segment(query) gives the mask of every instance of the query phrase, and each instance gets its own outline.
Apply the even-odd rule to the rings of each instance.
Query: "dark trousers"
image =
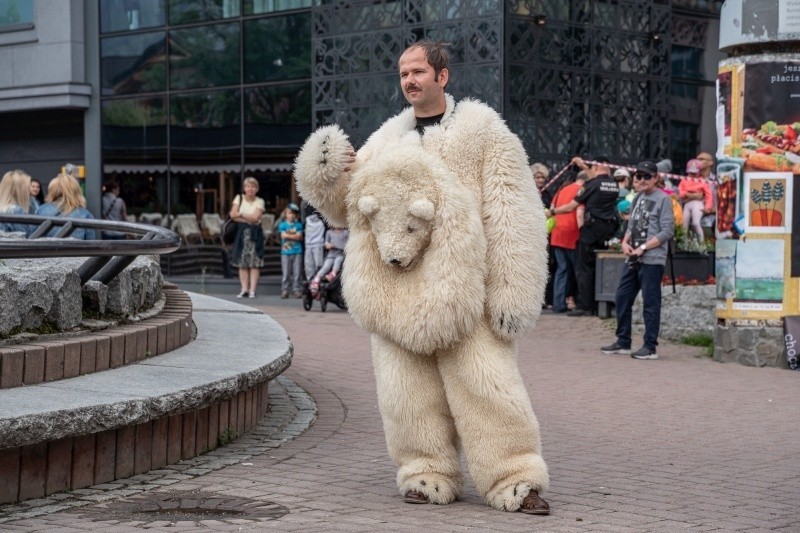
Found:
[[[616,223],[612,221],[605,221],[594,218],[581,228],[579,241],[577,247],[577,259],[575,269],[575,274],[577,287],[576,308],[589,312],[593,312],[596,306],[595,295],[595,263],[596,257],[595,250],[607,248],[606,241],[612,237],[616,228]]]
[[[626,263],[615,293],[615,305],[617,320],[616,336],[618,344],[625,348],[631,348],[632,312],[633,302],[641,289],[643,298],[644,338],[644,346],[655,351],[660,328],[661,294],[664,265],[640,265],[637,269],[629,268]]]

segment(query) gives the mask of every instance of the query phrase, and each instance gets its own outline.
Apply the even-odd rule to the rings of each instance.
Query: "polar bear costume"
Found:
[[[515,512],[531,490],[546,491],[550,479],[541,452],[539,427],[517,366],[517,339],[533,326],[540,312],[547,275],[546,220],[521,143],[495,111],[480,102],[468,99],[457,104],[446,94],[446,111],[439,124],[427,127],[422,137],[415,131],[416,121],[411,107],[386,122],[359,151],[350,171],[345,172],[350,145],[346,135],[336,126],[321,127],[308,138],[295,163],[298,191],[335,226],[348,225],[352,233],[346,250],[348,264],[343,273],[343,294],[356,321],[370,333],[378,396],[389,452],[398,467],[397,480],[401,494],[411,490],[424,494],[431,503],[450,504],[464,490],[458,451],[463,447],[476,488],[492,507]]]

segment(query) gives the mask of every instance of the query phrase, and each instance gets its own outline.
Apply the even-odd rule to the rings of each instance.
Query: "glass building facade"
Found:
[[[261,184],[260,194],[271,210],[278,210],[296,197],[291,180],[291,164],[301,144],[311,131],[311,1],[221,0],[100,0],[100,57],[103,177],[119,181],[131,214],[155,212],[171,214],[217,212],[225,216],[244,176],[254,176]]]
[[[575,154],[601,154],[620,162],[672,158],[678,167],[700,149],[702,102],[714,88],[703,68],[709,21],[716,18],[720,2],[643,0],[353,0],[348,2],[317,0],[100,0],[100,57],[103,177],[119,181],[131,212],[190,213],[218,212],[224,217],[244,175],[257,177],[270,210],[276,212],[296,197],[291,178],[291,163],[311,129],[330,122],[342,125],[357,147],[387,118],[406,105],[399,88],[395,63],[403,48],[422,37],[451,42],[451,82],[447,89],[457,98],[475,96],[498,110],[522,139],[530,158],[558,167]]]

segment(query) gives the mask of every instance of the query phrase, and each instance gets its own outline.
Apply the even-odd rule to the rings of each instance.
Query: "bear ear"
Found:
[[[358,209],[364,216],[369,217],[377,213],[379,209],[379,205],[377,199],[373,196],[370,195],[359,198],[357,203]]]
[[[424,199],[418,199],[411,203],[409,210],[410,214],[425,221],[430,221],[434,218],[435,210],[435,206],[430,200]]]

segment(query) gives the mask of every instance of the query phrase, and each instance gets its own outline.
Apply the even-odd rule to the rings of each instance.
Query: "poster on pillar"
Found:
[[[779,319],[788,314],[797,314],[800,298],[800,216],[797,199],[800,169],[800,54],[772,54],[728,59],[720,65],[717,86],[718,167],[717,279],[725,280],[718,292],[717,317],[730,319]]]

